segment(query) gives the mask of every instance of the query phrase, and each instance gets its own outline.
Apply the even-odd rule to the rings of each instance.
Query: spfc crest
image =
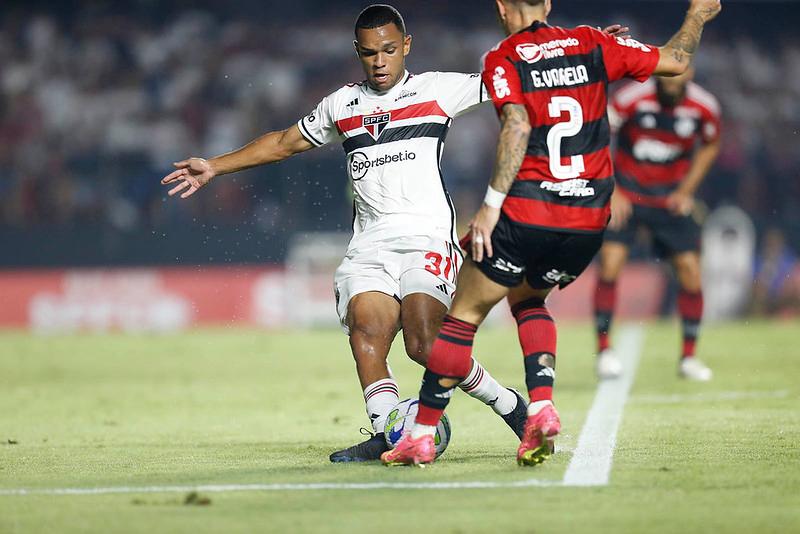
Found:
[[[376,114],[363,116],[362,125],[373,138],[377,141],[391,120],[391,112],[384,112]]]

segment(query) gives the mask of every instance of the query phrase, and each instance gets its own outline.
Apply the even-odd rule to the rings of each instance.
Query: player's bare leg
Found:
[[[700,259],[699,254],[694,251],[690,251],[677,254],[672,258],[680,288],[678,299],[678,309],[681,320],[683,341],[679,370],[679,375],[685,379],[700,381],[709,381],[712,377],[712,370],[695,357],[695,347],[703,311],[703,301]]]
[[[425,367],[433,345],[447,311],[445,305],[437,299],[425,293],[413,293],[405,297],[401,304],[401,321],[406,352],[410,358]],[[491,407],[493,411],[501,417],[521,440],[526,417],[527,402],[517,391],[501,386],[477,360],[473,358],[469,372],[459,386],[465,393]]]
[[[612,241],[605,241],[602,246],[600,253],[600,262],[598,279],[594,299],[594,306],[598,344],[595,370],[598,378],[605,379],[617,378],[622,373],[622,365],[610,345],[610,331],[616,303],[617,281],[627,261],[629,250],[625,244]]]
[[[395,298],[380,292],[371,291],[359,294],[353,297],[348,306],[347,322],[350,332],[349,340],[353,356],[355,360],[358,375],[362,389],[378,380],[390,377],[387,362],[387,357],[392,343],[400,329],[400,305]]]
[[[420,393],[419,411],[412,432],[401,440],[396,448],[383,454],[380,459],[387,465],[422,465],[433,462],[435,458],[435,448],[433,443],[436,426],[456,386],[461,383],[470,371],[472,359],[472,344],[478,326],[493,307],[508,294],[509,289],[493,282],[483,275],[471,260],[467,258],[458,277],[458,286],[469,290],[457,292],[450,311],[443,319],[441,328],[433,344],[426,368]]]
[[[377,460],[387,448],[383,432],[386,416],[391,409],[399,400],[397,384],[391,376],[387,363],[388,354],[392,343],[400,328],[400,305],[395,298],[380,292],[373,292],[360,293],[353,297],[348,304],[347,322],[350,333],[350,343],[358,375],[364,395],[368,414],[373,426],[374,434],[366,441],[333,453],[330,457],[331,462],[343,462]]]
[[[405,297],[401,303],[400,317],[403,333],[403,338],[407,355],[420,365],[425,366],[432,346],[441,325],[442,320],[447,312],[446,306],[438,300],[425,293],[414,293]]]

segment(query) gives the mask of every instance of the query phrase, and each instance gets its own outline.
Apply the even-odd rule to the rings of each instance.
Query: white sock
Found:
[[[364,396],[366,404],[366,411],[374,429],[375,433],[383,433],[387,417],[390,412],[399,402],[399,398],[398,387],[396,381],[390,378],[386,378],[377,381],[367,386],[364,390]]]
[[[436,426],[418,424],[414,423],[416,424],[412,427],[411,436],[412,439],[417,439],[424,435],[435,436],[436,430]]]
[[[540,400],[542,401],[531,402],[528,407],[528,415],[531,416],[536,414],[543,408],[548,405],[553,405],[552,401],[548,400]]]
[[[510,390],[500,385],[473,357],[472,362],[472,367],[468,375],[459,385],[464,392],[490,406],[498,415],[505,415],[511,413],[517,405],[517,396]]]

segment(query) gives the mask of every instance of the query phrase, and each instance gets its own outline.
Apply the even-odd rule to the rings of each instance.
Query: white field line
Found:
[[[719,402],[758,399],[785,398],[790,396],[790,390],[783,389],[774,391],[729,391],[689,394],[651,395],[638,395],[631,398],[632,402],[650,403],[657,404],[667,404],[691,402]]]
[[[494,482],[488,481],[425,483],[313,483],[281,484],[232,484],[185,486],[117,486],[101,488],[62,488],[40,489],[18,489],[0,490],[0,496],[19,495],[96,495],[119,494],[182,493],[194,491],[208,493],[234,492],[277,491],[312,491],[335,490],[369,490],[392,489],[486,489],[505,488],[550,487],[562,485],[561,481],[531,479],[515,482]]]
[[[185,486],[181,485],[147,486],[118,486],[94,488],[38,488],[0,489],[0,496],[145,494],[158,493],[185,493],[193,491],[209,493],[230,492],[357,490],[449,489],[453,490],[608,485],[609,473],[620,418],[635,372],[643,336],[642,328],[632,327],[623,331],[619,339],[618,350],[626,369],[626,374],[618,380],[601,382],[567,471],[563,480],[551,480],[531,479],[513,482],[475,481],[406,483],[401,482],[353,483],[231,484]]]
[[[616,351],[623,364],[623,375],[617,379],[601,381],[598,387],[593,404],[588,414],[576,447],[563,479],[564,486],[603,486],[608,485],[617,434],[625,404],[636,373],[644,336],[641,327],[630,326],[624,330],[618,340]]]

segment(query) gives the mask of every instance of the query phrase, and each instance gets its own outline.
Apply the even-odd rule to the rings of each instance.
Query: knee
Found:
[[[356,320],[349,324],[350,336],[350,343],[355,360],[365,357],[382,357],[395,334],[396,330],[394,325],[371,321],[360,321]]]
[[[433,340],[433,336],[424,336],[416,334],[412,334],[404,337],[404,341],[406,353],[410,359],[423,366],[425,366],[431,351]]]
[[[701,272],[699,260],[695,255],[687,255],[676,258],[675,263],[676,272],[681,286],[685,291],[694,292],[700,291],[701,287]]]
[[[604,261],[600,263],[599,276],[600,280],[606,283],[612,283],[616,282],[625,262],[613,261]]]
[[[601,280],[608,283],[615,282],[619,276],[627,260],[627,249],[620,246],[612,245],[604,245],[600,253],[600,258],[599,275]]]

